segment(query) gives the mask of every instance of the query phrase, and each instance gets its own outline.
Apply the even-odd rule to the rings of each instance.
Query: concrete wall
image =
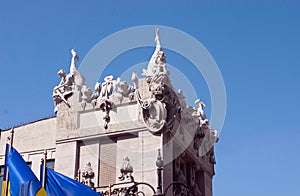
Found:
[[[147,129],[141,120],[141,112],[136,102],[134,103],[128,103],[117,106],[116,110],[111,112],[111,121],[107,129],[104,129],[101,111],[90,108],[84,110],[81,106],[74,107],[74,111],[64,105],[60,106],[60,114],[55,118],[46,119],[15,128],[14,141],[14,146],[20,153],[23,157],[25,161],[31,162],[34,173],[39,177],[39,165],[45,149],[48,151],[48,159],[55,158],[55,170],[72,178],[76,178],[78,169],[83,170],[89,161],[95,174],[93,181],[96,187],[122,182],[118,179],[124,158],[128,157],[132,166],[134,171],[132,175],[136,182],[145,182],[151,184],[155,189],[157,185],[157,169],[155,165],[158,153],[158,149],[162,149],[162,137],[151,134]],[[204,171],[197,176],[199,187],[205,196],[211,196],[213,168],[207,159],[197,157],[193,149],[189,147],[190,144],[183,143],[188,141],[193,145],[190,138],[179,133],[172,138],[175,142],[168,142],[169,138],[164,135],[164,146],[162,153],[165,162],[163,178],[165,187],[174,181],[173,162],[182,151],[185,151],[185,156],[181,156],[183,163],[188,164],[192,163],[199,164]],[[3,166],[6,138],[10,136],[10,130],[2,132],[0,143],[0,164]],[[145,186],[138,189],[145,191],[146,195],[151,195],[152,193],[150,189]],[[189,177],[189,168],[185,168],[188,179]],[[188,130],[181,132],[188,133]]]
[[[55,148],[56,148],[55,142],[56,134],[56,118],[49,118],[51,119],[46,119],[35,122],[22,126],[15,128],[14,131],[13,146],[22,156],[26,162],[32,162],[32,169],[36,176],[39,176],[39,172],[41,160],[44,156],[44,150],[48,150],[48,159],[56,158]],[[0,149],[0,164],[2,165],[4,164],[5,144],[10,141],[7,138],[11,136],[10,130],[1,132]]]

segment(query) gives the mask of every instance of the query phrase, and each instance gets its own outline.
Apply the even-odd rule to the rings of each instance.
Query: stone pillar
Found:
[[[72,142],[56,144],[56,152],[55,169],[56,171],[72,178],[76,177],[77,171],[75,171],[76,166],[77,152],[77,142],[75,141]]]
[[[204,190],[204,196],[212,196],[212,177],[208,175],[208,174],[204,172],[204,184],[205,182],[204,187],[205,185]]]
[[[173,165],[174,155],[173,151],[174,147],[173,144],[173,140],[171,140],[169,141],[167,134],[163,134],[163,159],[164,163],[163,172],[163,190],[164,192],[167,187],[167,186],[173,182],[174,175],[173,172]],[[171,186],[168,192],[172,192],[172,188]]]

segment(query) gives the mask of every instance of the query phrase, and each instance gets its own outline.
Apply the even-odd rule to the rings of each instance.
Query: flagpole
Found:
[[[43,174],[42,185],[45,189],[46,181],[46,168],[47,154],[47,150],[45,150],[44,154],[43,169]]]
[[[7,196],[8,194],[9,177],[9,172],[8,168],[6,168],[6,178],[5,191],[4,193],[6,193],[3,195]],[[14,133],[14,129],[13,127],[11,131],[10,144],[8,152],[8,157],[10,153],[10,151],[13,145]],[[5,166],[7,167],[7,165]]]

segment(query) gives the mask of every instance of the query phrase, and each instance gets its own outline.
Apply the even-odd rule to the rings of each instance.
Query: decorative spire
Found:
[[[156,34],[155,38],[156,48],[150,60],[146,71],[144,68],[142,75],[146,77],[146,81],[149,83],[154,81],[157,82],[165,82],[165,83],[169,81],[168,74],[168,72],[166,68],[166,56],[162,49],[159,36],[159,29],[156,29]]]
[[[156,31],[155,41],[156,45],[156,50],[159,49],[161,50],[161,46],[159,36],[159,31],[160,33],[159,28],[157,28]]]
[[[155,51],[153,53],[148,65],[147,70],[144,69],[142,75],[146,78],[143,80],[147,83],[149,92],[152,94],[146,99],[142,99],[137,88],[136,93],[138,102],[143,111],[142,113],[144,121],[149,131],[156,134],[165,131],[165,130],[172,131],[175,125],[179,125],[174,121],[180,121],[180,104],[177,95],[172,86],[166,66],[166,56],[161,47],[159,36],[159,29],[157,29],[155,37],[156,47]],[[136,88],[137,85],[137,78],[136,74],[133,74],[132,79],[134,82]]]
[[[71,58],[70,70],[70,74],[74,74],[77,70],[75,62],[75,60],[79,61],[79,57],[74,49],[71,49],[72,59]]]

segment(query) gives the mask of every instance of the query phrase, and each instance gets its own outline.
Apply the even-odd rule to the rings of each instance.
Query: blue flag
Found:
[[[46,168],[46,191],[48,196],[80,196],[84,195],[95,196],[100,196],[100,194],[89,187],[77,181],[52,170],[53,169]]]
[[[10,148],[9,144],[6,144],[5,156],[4,165],[4,172],[2,186],[1,196],[5,196],[5,189],[8,188],[8,190],[6,190],[8,194],[6,195],[10,195],[9,190],[10,186],[9,188],[9,183],[7,181],[6,177],[7,169],[7,163],[9,151],[9,146]],[[8,183],[8,185],[6,184]]]
[[[7,162],[8,169],[9,175],[10,190],[10,194],[14,196],[21,196],[25,195],[32,196],[46,195],[46,193],[40,182],[34,174],[31,169],[23,159],[19,153],[12,147],[11,147]]]

